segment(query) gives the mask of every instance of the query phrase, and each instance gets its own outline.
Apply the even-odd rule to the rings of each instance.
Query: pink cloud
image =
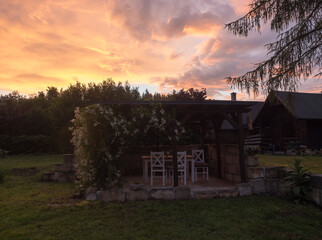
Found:
[[[185,30],[190,29],[189,34],[193,34],[193,32],[206,32],[210,33],[214,31],[214,27],[222,26],[227,19],[227,16],[234,15],[234,9],[228,4],[217,0],[209,1],[193,0],[181,1],[159,0],[150,1],[148,0],[127,0],[123,1],[111,0],[108,3],[108,11],[109,21],[127,30],[132,37],[141,41],[149,40],[156,36],[157,38],[166,40],[168,39],[180,37],[187,35]]]

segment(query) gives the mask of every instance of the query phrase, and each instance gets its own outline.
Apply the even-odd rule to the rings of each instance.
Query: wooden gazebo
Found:
[[[242,114],[251,111],[250,107],[253,103],[252,102],[238,101],[208,100],[202,101],[186,101],[182,102],[174,101],[117,101],[95,102],[96,104],[109,105],[119,105],[123,108],[131,108],[135,106],[143,105],[148,106],[152,104],[161,104],[163,109],[172,113],[174,113],[176,120],[180,122],[183,126],[192,121],[199,121],[203,133],[208,121],[212,122],[215,130],[216,138],[217,161],[218,177],[221,178],[221,167],[222,163],[221,158],[221,147],[220,132],[223,121],[226,120],[238,131],[238,140],[239,158],[241,182],[246,182],[245,169],[244,140],[243,133]],[[176,160],[177,146],[175,135],[175,126],[170,127],[172,135],[173,133],[172,142],[173,157],[174,159],[173,163],[174,175],[174,186],[178,186],[177,164]]]

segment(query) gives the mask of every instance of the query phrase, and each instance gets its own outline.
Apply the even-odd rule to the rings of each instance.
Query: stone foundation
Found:
[[[284,176],[282,173],[283,167],[247,167],[246,170],[247,182],[251,184],[253,189],[253,192],[257,194],[257,193],[261,193],[276,194],[280,192],[280,180],[284,178]]]
[[[111,190],[99,191],[88,191],[85,198],[86,200],[91,201],[100,200],[104,202],[112,202],[116,201],[121,202],[125,201],[148,200],[177,200],[200,199],[226,198],[249,195],[252,188],[249,184],[243,184],[244,190],[241,190],[237,187],[239,186],[227,188],[194,189],[193,191],[190,187],[185,186],[173,187],[157,187],[145,188],[138,190],[134,190],[130,188],[124,189]]]
[[[64,154],[62,157],[62,163],[60,164],[55,164],[54,167],[54,172],[47,172],[43,173],[42,178],[43,181],[47,181],[66,182],[75,182],[76,178],[76,175],[75,158],[73,154]]]

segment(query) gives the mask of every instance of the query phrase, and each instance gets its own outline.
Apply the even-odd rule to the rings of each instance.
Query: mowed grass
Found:
[[[16,156],[0,162],[1,167],[5,166],[6,170],[5,184],[0,184],[0,240],[14,239],[18,240],[35,239],[73,239],[77,240],[104,239],[311,239],[322,239],[321,225],[322,221],[322,214],[320,209],[312,205],[296,205],[283,199],[267,196],[255,196],[226,199],[179,201],[148,201],[116,203],[89,202],[73,198],[74,194],[74,184],[68,184],[44,182],[40,182],[40,175],[25,177],[11,175],[9,170],[13,168],[37,166],[44,170],[50,169],[54,163],[61,162],[61,156],[38,156],[34,157]]]
[[[322,174],[322,156],[296,156],[276,155],[257,155],[259,163],[259,166],[282,166],[287,168],[291,168],[293,166],[295,159],[300,159],[301,161],[301,165],[302,165],[311,172],[313,173]]]

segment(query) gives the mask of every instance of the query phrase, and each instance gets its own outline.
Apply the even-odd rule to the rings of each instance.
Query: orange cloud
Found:
[[[47,86],[66,87],[77,80],[83,83],[96,82],[111,77],[116,81],[128,81],[134,85],[148,87],[154,90],[158,87],[165,91],[175,88],[208,88],[211,93],[225,97],[230,90],[223,79],[229,75],[239,75],[251,68],[253,64],[265,56],[264,42],[272,39],[271,33],[266,31],[258,38],[251,36],[245,39],[237,38],[223,29],[225,23],[232,21],[246,12],[250,0],[233,0],[229,1],[213,0],[188,0],[182,1],[160,0],[46,0],[0,0],[0,74],[0,92],[18,90],[23,93],[33,93],[44,90]]]

